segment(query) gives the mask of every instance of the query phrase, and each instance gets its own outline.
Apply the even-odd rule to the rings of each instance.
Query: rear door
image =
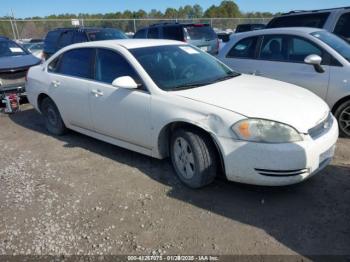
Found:
[[[56,104],[66,124],[72,125],[78,127],[91,130],[92,128],[92,124],[90,114],[90,106],[89,102],[90,94],[90,89],[93,77],[93,68],[94,48],[81,48],[67,51],[58,58],[52,61],[48,66],[47,70],[50,83],[49,90],[49,95]]]
[[[121,54],[115,51],[108,49],[99,48],[97,51],[95,69],[95,81],[94,86],[90,95],[91,99],[91,113],[95,132],[145,148],[150,149],[151,145],[150,141],[151,133],[150,115],[151,101],[151,97],[147,90],[143,88],[130,90],[132,89],[119,88],[112,86],[112,82],[116,78],[124,76],[131,76],[136,82],[141,84],[141,80],[135,70]]]
[[[265,35],[263,39],[258,57],[255,74],[274,79],[283,81],[297,85],[308,89],[324,99],[326,98],[330,74],[329,63],[330,57],[325,51],[314,43],[302,37],[289,35]],[[323,67],[326,71],[323,73],[318,73],[312,65],[305,64],[304,59],[311,54],[320,55],[323,59]]]

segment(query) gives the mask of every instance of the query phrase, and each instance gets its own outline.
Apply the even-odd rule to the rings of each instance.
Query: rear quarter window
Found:
[[[182,41],[184,40],[183,29],[182,27],[178,26],[166,26],[168,27],[163,27],[163,38],[166,39]]]
[[[339,19],[335,28],[334,33],[339,36],[346,39],[349,43],[350,39],[350,13],[344,13]]]
[[[226,57],[231,58],[240,58],[253,59],[255,56],[256,48],[258,40],[258,37],[250,37],[241,40],[233,46],[229,52],[228,53]]]
[[[213,29],[209,26],[203,25],[194,25],[192,26],[186,26],[184,29],[186,33],[186,36],[188,40],[203,40],[201,39],[209,40],[213,40],[217,38],[217,36]]]
[[[322,13],[304,14],[281,16],[274,19],[269,23],[267,27],[270,28],[291,27],[306,27],[323,28],[324,25],[328,18],[330,14],[329,12],[326,12]]]
[[[133,38],[139,39],[143,39],[147,38],[147,29],[142,29],[138,31],[137,31]]]

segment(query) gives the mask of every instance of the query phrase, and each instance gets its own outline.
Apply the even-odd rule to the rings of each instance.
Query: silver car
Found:
[[[345,41],[337,36],[322,29],[308,28],[288,28],[268,29],[232,35],[230,41],[219,53],[218,58],[233,69],[239,72],[272,78],[301,86],[313,92],[326,101],[337,119],[340,127],[340,133],[344,136],[350,137],[350,45]]]

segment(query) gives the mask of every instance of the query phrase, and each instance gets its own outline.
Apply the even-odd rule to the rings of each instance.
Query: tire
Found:
[[[177,129],[173,134],[171,138],[170,151],[171,158],[174,169],[177,175],[182,182],[189,187],[197,189],[205,186],[211,183],[215,179],[217,171],[216,156],[216,152],[211,140],[206,136],[195,131],[181,129]]]
[[[47,97],[43,99],[43,100],[40,107],[45,120],[45,124],[46,128],[51,134],[59,136],[64,135],[67,131],[67,129],[62,119],[58,109],[54,102],[48,97]]]
[[[335,112],[335,116],[338,122],[339,126],[339,130],[340,136],[350,138],[350,100],[349,100],[347,101],[346,101],[339,106]]]

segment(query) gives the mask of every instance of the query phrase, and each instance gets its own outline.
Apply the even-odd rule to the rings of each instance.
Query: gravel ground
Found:
[[[157,160],[72,132],[63,137],[54,137],[48,134],[44,128],[42,117],[26,104],[22,112],[9,116],[0,114],[0,255],[25,254],[65,255],[82,254],[259,254],[342,255],[350,255],[350,139],[340,139],[337,145],[336,157],[331,165],[318,175],[299,185],[277,188],[255,187],[218,180],[212,185],[201,190],[193,190],[183,187],[176,177],[168,160]]]

